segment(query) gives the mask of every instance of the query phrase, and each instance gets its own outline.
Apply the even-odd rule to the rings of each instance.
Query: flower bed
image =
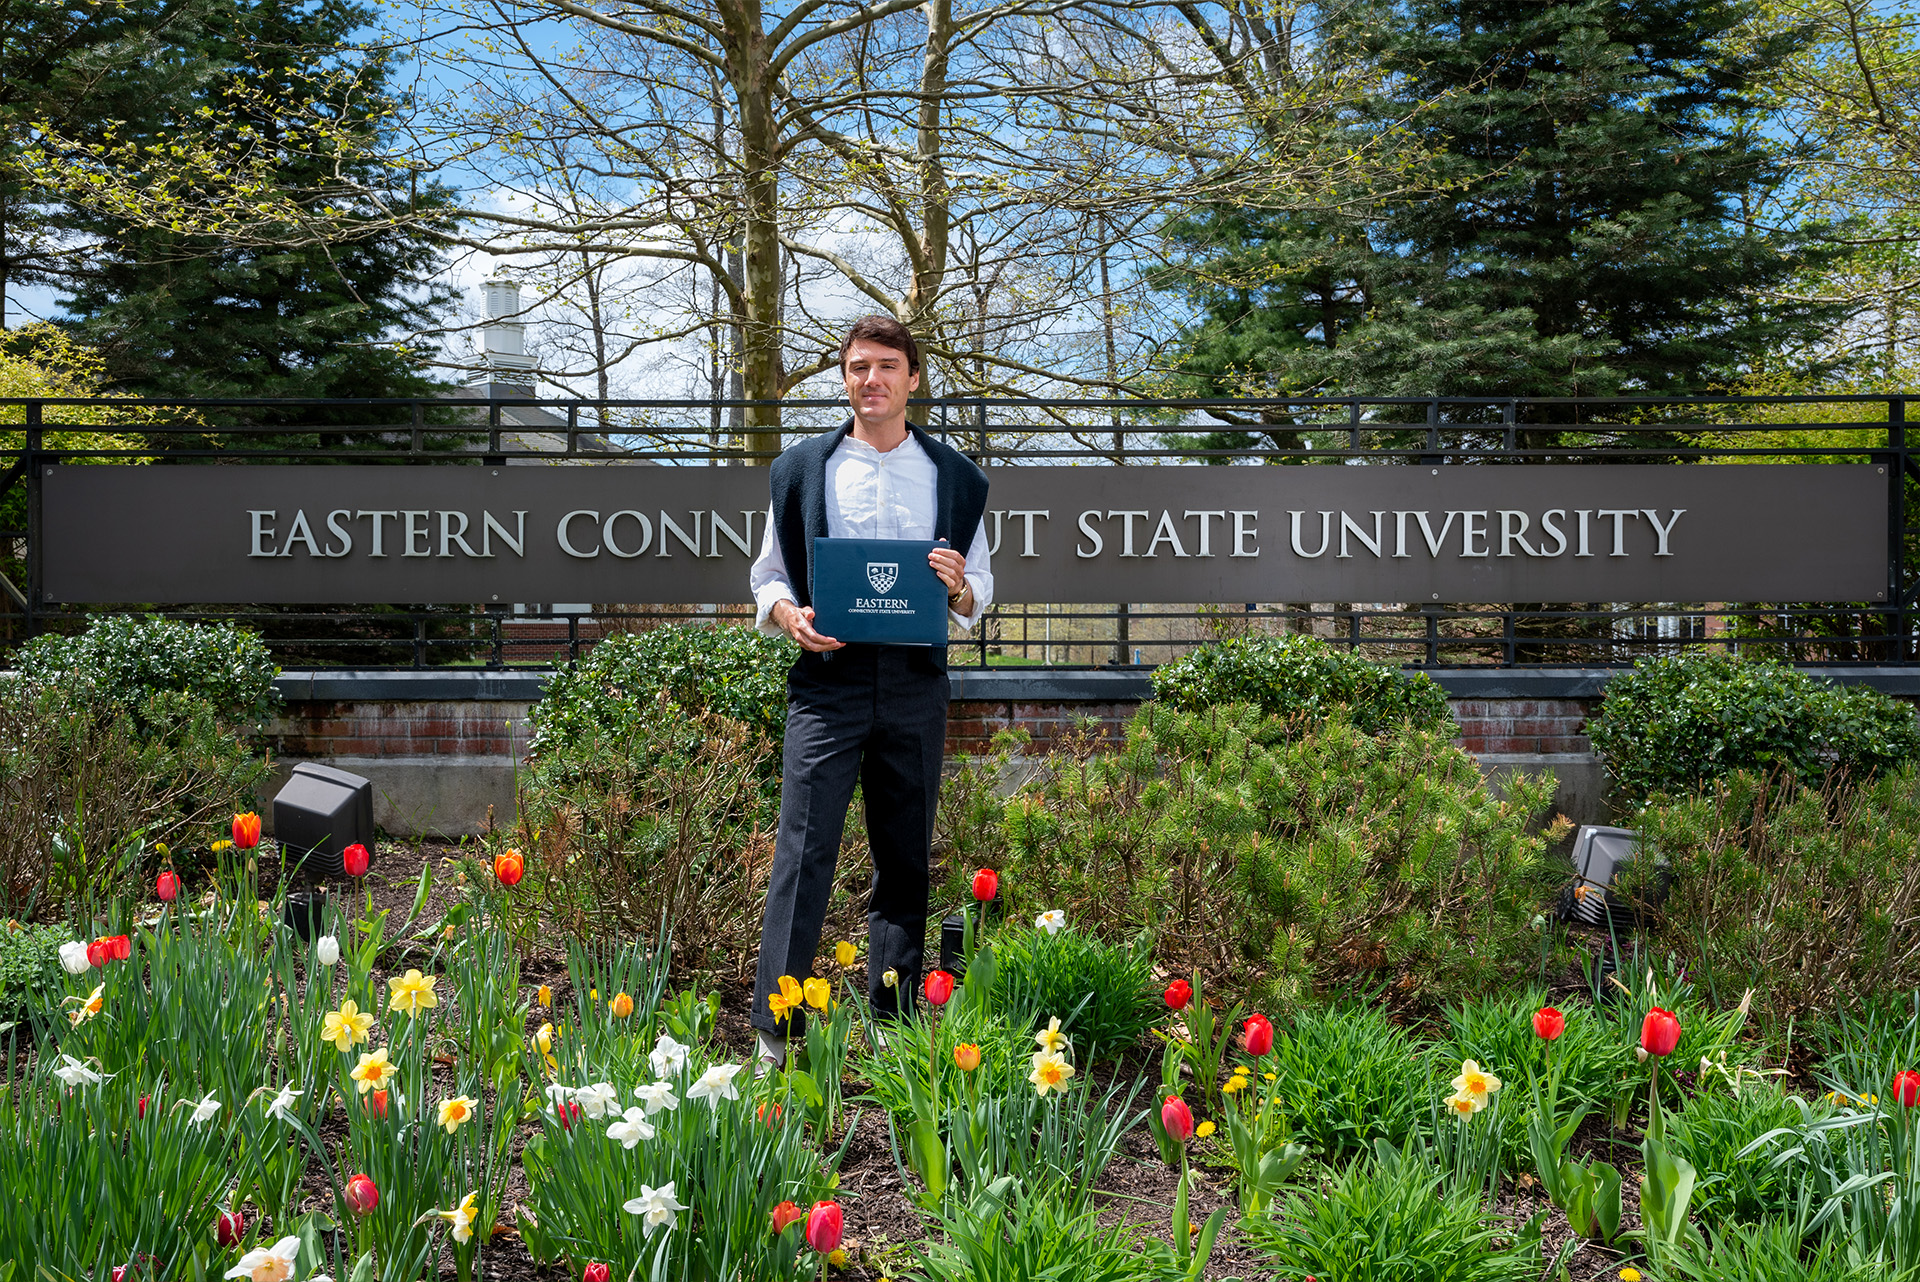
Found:
[[[1760,1061],[1744,1001],[1722,1009],[1650,958],[1605,984],[1602,1002],[1522,990],[1456,1006],[1433,1028],[1403,1027],[1370,1003],[1251,1012],[1212,1000],[1204,975],[1155,975],[1139,950],[1099,944],[1057,911],[967,934],[964,975],[933,970],[916,989],[919,1017],[884,1029],[870,1021],[859,948],[842,940],[811,976],[788,976],[774,1002],[792,1034],[787,1068],[754,1073],[736,988],[707,992],[670,974],[666,939],[530,947],[511,908],[532,868],[518,855],[424,866],[418,882],[330,895],[308,939],[248,872],[258,826],[242,818],[211,889],[190,891],[170,869],[155,881],[157,904],[107,906],[59,950],[62,983],[31,1008],[32,1050],[16,1064],[0,1132],[0,1169],[21,1208],[0,1221],[0,1274],[96,1278],[410,1279],[429,1276],[614,1278],[1183,1279],[1222,1277],[1379,1279],[1893,1277],[1914,1264],[1920,1015],[1836,1021],[1823,1033],[1827,1080],[1797,1095]],[[998,901],[1002,878],[981,874],[974,895]]]

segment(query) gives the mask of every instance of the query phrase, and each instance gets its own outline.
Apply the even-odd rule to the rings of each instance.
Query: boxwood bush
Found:
[[[95,619],[84,633],[72,636],[45,635],[29,641],[18,652],[15,665],[20,677],[31,685],[85,686],[92,696],[122,709],[143,726],[150,724],[150,701],[154,695],[178,694],[203,703],[220,719],[250,730],[261,730],[282,703],[274,683],[279,670],[257,635],[230,624],[190,624],[155,618],[111,616]],[[164,701],[167,707],[177,709],[177,701]]]
[[[1614,783],[1618,800],[1638,806],[1657,794],[1688,793],[1703,783],[1742,770],[1783,771],[1803,781],[1816,783],[1831,770],[1862,777],[1920,756],[1920,728],[1913,706],[1865,687],[1842,687],[1770,661],[1741,660],[1718,654],[1693,653],[1645,660],[1609,681],[1600,711],[1589,721],[1589,734]]]
[[[770,637],[743,626],[671,625],[636,634],[618,634],[597,643],[583,660],[564,666],[548,684],[531,717],[530,757],[536,761],[576,748],[597,734],[621,735],[657,715],[658,698],[664,693],[672,705],[687,713],[712,712],[741,723],[777,744],[783,736],[786,704],[785,676],[800,652],[786,637]]]
[[[1352,726],[1367,734],[1381,734],[1409,721],[1419,729],[1452,731],[1454,726],[1444,693],[1426,674],[1409,675],[1336,648],[1313,636],[1235,638],[1203,646],[1155,670],[1151,679],[1157,699],[1188,712],[1228,703],[1249,704],[1264,713],[1308,724],[1323,720],[1338,707]]]

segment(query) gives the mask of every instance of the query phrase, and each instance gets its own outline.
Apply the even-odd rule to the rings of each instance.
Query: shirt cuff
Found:
[[[785,636],[784,630],[771,620],[771,611],[782,601],[791,601],[798,605],[797,599],[787,584],[775,582],[764,585],[756,595],[757,610],[754,625],[757,631],[770,636]]]
[[[972,609],[970,613],[962,614],[952,608],[951,603],[949,610],[950,620],[964,632],[970,632],[978,623],[989,604],[980,579],[970,573],[963,577],[971,590]]]

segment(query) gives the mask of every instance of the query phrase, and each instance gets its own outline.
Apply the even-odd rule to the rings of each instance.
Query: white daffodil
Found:
[[[478,1216],[477,1191],[468,1194],[457,1207],[446,1211],[436,1210],[428,1213],[446,1220],[451,1227],[453,1237],[456,1242],[464,1244],[472,1239],[474,1223]]]
[[[634,1096],[645,1104],[645,1112],[649,1116],[663,1109],[670,1111],[677,1109],[678,1099],[670,1083],[665,1082],[644,1083],[634,1088]]]
[[[1036,928],[1045,930],[1050,934],[1056,934],[1065,928],[1066,922],[1064,911],[1055,908],[1039,914],[1035,920]]]
[[[318,938],[315,944],[316,958],[323,965],[332,966],[338,962],[341,954],[339,942],[335,936],[325,935]]]
[[[626,1211],[643,1217],[645,1235],[649,1235],[657,1227],[672,1228],[676,1221],[676,1212],[689,1209],[676,1201],[674,1181],[657,1189],[643,1185],[639,1195],[623,1204]]]
[[[305,1093],[301,1090],[284,1085],[267,1106],[267,1115],[283,1122],[292,1120],[289,1112],[297,1098]]]
[[[52,1070],[54,1076],[70,1088],[79,1086],[99,1084],[105,1080],[104,1076],[88,1066],[86,1063],[66,1054],[61,1054],[62,1064]]]
[[[656,1077],[665,1078],[678,1075],[685,1068],[689,1047],[676,1041],[670,1034],[662,1033],[649,1057],[651,1066]]]
[[[87,945],[80,941],[70,941],[61,945],[58,951],[61,964],[68,974],[77,975],[85,973],[91,966],[87,953]]]
[[[224,1278],[245,1278],[255,1282],[284,1282],[292,1277],[296,1255],[300,1245],[298,1237],[287,1236],[267,1248],[257,1248],[244,1254],[236,1265],[225,1273]]]
[[[573,1098],[581,1107],[582,1112],[590,1119],[598,1119],[617,1109],[617,1090],[609,1083],[603,1082],[584,1086],[575,1091]]]
[[[742,1069],[743,1065],[716,1065],[709,1068],[687,1091],[688,1100],[707,1099],[716,1102],[721,1099],[737,1100],[739,1096],[733,1079]]]
[[[198,1125],[211,1119],[223,1105],[209,1092],[202,1100],[196,1103],[188,1120],[190,1125]]]
[[[610,1124],[607,1132],[609,1139],[621,1143],[625,1149],[632,1150],[641,1140],[653,1138],[655,1129],[644,1120],[645,1112],[640,1106],[634,1106],[625,1110],[623,1118]]]
[[[547,1084],[545,1091],[555,1109],[559,1108],[573,1098],[575,1092],[573,1088],[557,1082]]]

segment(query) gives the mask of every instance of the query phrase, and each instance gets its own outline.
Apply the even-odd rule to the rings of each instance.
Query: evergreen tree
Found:
[[[1391,129],[1425,152],[1441,190],[1424,198],[1387,200],[1339,229],[1289,216],[1206,217],[1175,229],[1187,249],[1174,281],[1204,309],[1184,366],[1190,376],[1214,380],[1244,352],[1262,351],[1260,376],[1280,389],[1368,395],[1608,396],[1700,394],[1736,383],[1749,362],[1818,333],[1838,317],[1834,306],[1784,301],[1770,292],[1833,254],[1813,228],[1780,230],[1756,225],[1745,214],[1785,181],[1782,145],[1757,129],[1748,96],[1795,46],[1792,32],[1735,51],[1725,38],[1748,10],[1730,0],[1401,0],[1354,6],[1335,16],[1330,36],[1383,66],[1386,88],[1351,127],[1376,138]],[[1342,287],[1337,339],[1325,318],[1288,301],[1325,293],[1329,270]],[[1258,264],[1258,289],[1243,297],[1206,282],[1235,272],[1240,259]]]
[[[197,69],[188,93],[176,94],[124,125],[121,137],[141,132],[158,142],[180,132],[211,132],[277,151],[276,178],[313,215],[310,227],[290,227],[283,245],[261,237],[228,239],[131,226],[97,213],[74,216],[96,247],[88,271],[63,302],[79,332],[100,347],[115,387],[148,395],[238,397],[382,397],[419,394],[432,389],[415,356],[388,341],[392,334],[428,325],[450,299],[428,279],[439,263],[437,236],[451,221],[394,220],[389,215],[451,210],[450,192],[437,185],[416,186],[411,174],[386,170],[377,160],[385,116],[398,106],[385,56],[352,48],[350,35],[371,18],[371,10],[344,0],[243,0],[205,11],[174,52]],[[331,117],[345,141],[328,150],[312,150],[310,133],[287,141],[281,127],[287,117]],[[356,187],[375,195],[355,203],[341,194]]]

